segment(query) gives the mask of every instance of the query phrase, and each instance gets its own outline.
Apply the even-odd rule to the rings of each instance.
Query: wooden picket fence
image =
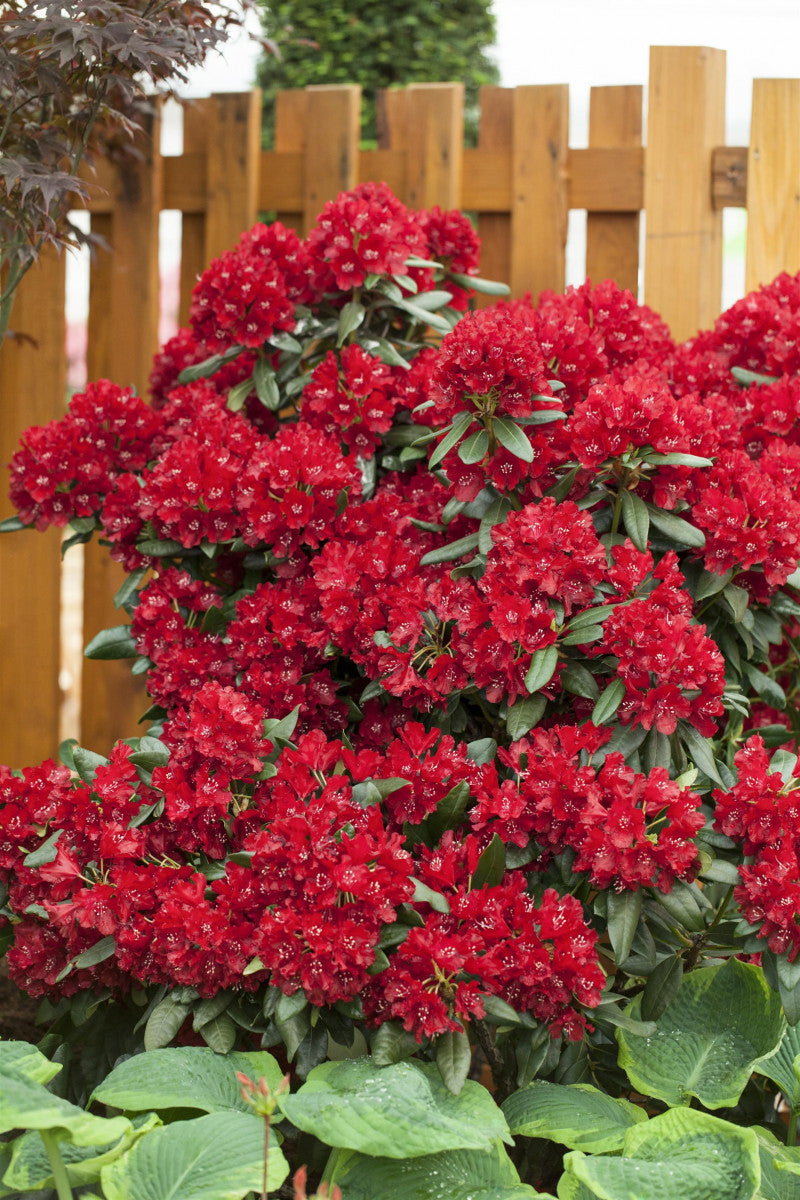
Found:
[[[800,80],[759,80],[754,83],[750,147],[729,147],[725,144],[725,53],[709,48],[659,47],[651,50],[645,150],[642,86],[592,88],[588,149],[571,149],[568,140],[569,95],[567,85],[486,88],[482,91],[478,147],[463,148],[462,84],[414,85],[383,96],[379,149],[359,151],[359,88],[315,87],[278,96],[274,151],[261,150],[259,92],[213,96],[185,107],[183,155],[160,156],[157,115],[141,140],[141,159],[121,171],[100,163],[90,208],[92,226],[113,248],[96,256],[91,266],[88,374],[144,389],[158,336],[158,222],[161,209],[179,209],[182,216],[180,319],[186,320],[192,283],[205,265],[266,211],[304,233],[326,200],[363,180],[385,180],[410,207],[458,207],[476,214],[483,246],[482,275],[509,281],[514,295],[564,287],[568,211],[588,211],[586,272],[595,282],[609,276],[636,293],[640,274],[640,214],[645,213],[643,296],[682,339],[713,323],[721,304],[723,207],[747,207],[746,287],[750,288],[800,264]],[[60,579],[59,535],[9,535],[0,542],[1,761],[18,767],[55,753],[58,744]],[[64,261],[46,256],[23,282],[13,325],[23,336],[9,341],[0,354],[0,461],[7,463],[23,428],[59,417],[65,394]],[[146,701],[123,663],[84,663],[80,731],[81,744],[104,753],[115,737],[132,735]],[[110,601],[121,575],[94,545],[85,556],[84,638],[121,619]]]

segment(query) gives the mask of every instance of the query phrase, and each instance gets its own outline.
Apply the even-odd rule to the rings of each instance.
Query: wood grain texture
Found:
[[[507,199],[500,212],[487,204],[475,204],[481,247],[480,271],[483,277],[507,283],[511,280],[511,194],[513,182],[512,163],[513,133],[513,89],[485,85],[480,91],[479,153],[503,160],[502,165],[497,161],[493,177],[495,189],[507,188]],[[473,177],[474,166],[465,156],[464,187],[468,188]],[[481,296],[478,300],[479,307],[486,307],[494,302],[493,297]]]
[[[183,107],[183,156],[174,159],[164,158],[163,163],[164,206],[182,210],[180,278],[179,322],[182,326],[188,323],[192,288],[207,265],[205,258],[206,230],[206,204],[208,148],[207,141],[209,100],[188,101]],[[177,176],[177,182],[182,189],[176,196],[170,188],[170,175]],[[193,194],[202,198],[202,205],[187,206],[186,201]]]
[[[667,321],[675,338],[681,341],[713,323],[720,311],[722,270],[722,214],[714,209],[710,184],[712,150],[725,141],[725,52],[702,47],[656,47],[651,49],[645,182],[646,231],[645,274],[645,301]]]
[[[751,137],[747,173],[747,198],[748,220],[746,256],[746,286],[748,290],[769,282],[781,271],[796,272],[800,267],[800,108],[800,80],[754,80]]]
[[[242,233],[256,221],[258,208],[261,124],[261,93],[258,88],[248,92],[212,96],[208,111],[207,203],[206,208],[205,257],[207,263],[235,244]]]
[[[304,151],[304,181],[302,202],[303,220],[303,231],[307,233],[314,224],[325,203],[336,198],[340,192],[348,190],[355,186],[358,173],[361,89],[356,85],[338,86],[315,86],[307,88],[306,133]]]
[[[0,725],[0,762],[17,769],[58,754],[61,693],[59,687],[60,531],[52,529],[43,534],[31,531],[0,535],[0,651],[2,658],[0,697],[4,718]],[[7,466],[25,428],[44,424],[63,415],[65,398],[65,317],[64,313],[65,257],[47,251],[24,278],[17,292],[10,326],[17,336],[7,338],[0,349],[0,395],[2,399],[0,426],[0,520],[15,513],[8,499]]]
[[[513,165],[511,290],[515,297],[529,291],[534,299],[545,289],[563,290],[565,277],[565,255],[568,207],[567,192],[567,163],[569,108],[569,91],[567,85],[538,85],[514,88],[513,101]]]
[[[159,290],[158,254],[159,238],[159,215],[162,199],[162,168],[159,147],[160,129],[157,117],[143,132],[139,146],[142,157],[119,169],[113,191],[114,207],[103,228],[111,249],[97,253],[90,270],[87,370],[89,380],[105,377],[145,395],[153,356],[158,346]],[[149,706],[142,679],[130,676],[130,662],[83,661],[81,697],[81,743],[105,755],[115,739],[136,735],[138,717]],[[121,567],[110,560],[107,550],[92,542],[86,547],[84,569],[84,645],[102,629],[124,623],[127,617],[112,605],[113,596],[125,577]]]
[[[428,83],[411,85],[406,90],[406,110],[405,114],[407,159],[405,202],[412,208],[428,208],[436,204],[445,209],[459,207],[461,193],[464,86],[459,83]]]
[[[292,154],[297,156],[297,170],[296,191],[290,196],[283,195],[273,204],[271,196],[267,197],[265,190],[273,181],[280,184],[283,175],[282,164],[278,161],[260,159],[259,206],[263,210],[275,209],[278,220],[288,227],[301,231],[303,222],[302,200],[304,183],[305,151],[307,120],[307,94],[302,88],[277,93],[275,108],[275,151],[279,154]]]
[[[638,296],[640,213],[624,211],[628,206],[620,204],[610,211],[601,212],[591,188],[588,192],[586,276],[596,283],[609,278]],[[643,207],[644,163],[641,149],[643,88],[639,86],[592,88],[590,94],[589,143],[592,151],[608,147],[637,150],[641,156],[639,183],[639,208]],[[603,176],[612,178],[616,175],[602,163]]]

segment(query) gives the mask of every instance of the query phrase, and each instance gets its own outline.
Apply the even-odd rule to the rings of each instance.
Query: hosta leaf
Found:
[[[59,1149],[70,1183],[75,1187],[99,1181],[102,1168],[119,1157],[147,1132],[162,1123],[155,1112],[135,1118],[123,1137],[101,1146],[77,1146],[69,1142],[62,1142]],[[14,1140],[10,1166],[3,1177],[3,1182],[12,1189],[27,1193],[39,1189],[51,1189],[55,1187],[50,1161],[44,1144],[38,1132],[31,1131]]]
[[[10,1040],[0,1042],[0,1080],[15,1078],[34,1083],[47,1084],[62,1068],[60,1064],[51,1062],[34,1046],[26,1042]]]
[[[688,1105],[694,1096],[707,1108],[735,1106],[753,1070],[774,1052],[783,1037],[785,1023],[779,998],[769,987],[760,968],[731,959],[719,966],[705,967],[684,975],[675,999],[656,1021],[656,1035],[642,1038],[620,1029],[617,1035],[620,1046],[619,1063],[637,1090],[674,1106]],[[633,1017],[641,1016],[641,997],[637,997],[629,1010]]]
[[[242,1098],[235,1072],[241,1072],[256,1081],[263,1076],[271,1088],[277,1088],[283,1074],[275,1058],[265,1051],[242,1053],[235,1052],[220,1056],[210,1049],[199,1047],[171,1047],[138,1054],[115,1067],[92,1094],[91,1100],[129,1111],[170,1108],[188,1108],[210,1113],[234,1110],[244,1112],[252,1111]]]
[[[49,1092],[43,1085],[19,1075],[3,1072],[0,1076],[0,1134],[16,1129],[53,1131],[60,1140],[67,1140],[81,1146],[94,1146],[107,1144],[122,1137],[131,1127],[126,1117],[103,1118],[90,1113]]]
[[[379,1157],[401,1159],[461,1148],[489,1150],[496,1139],[510,1140],[505,1119],[486,1088],[468,1080],[457,1097],[444,1086],[435,1063],[403,1062],[378,1069],[370,1060],[358,1060],[325,1063],[314,1069],[297,1093],[281,1098],[280,1106],[292,1124],[331,1145],[348,1148]]]
[[[226,1112],[178,1122],[151,1132],[137,1143],[129,1153],[102,1170],[103,1194],[110,1200],[222,1200],[240,1200],[250,1191],[261,1192],[264,1145],[264,1122],[256,1116],[238,1112]],[[278,1189],[289,1172],[288,1165],[279,1147],[273,1141],[268,1154],[268,1190]]]
[[[627,1130],[633,1125],[648,1118],[644,1109],[622,1099],[615,1099],[589,1084],[562,1085],[536,1080],[531,1085],[512,1094],[502,1106],[511,1134],[550,1139],[571,1148],[591,1153],[606,1153],[621,1149]]]
[[[787,1028],[776,1053],[758,1066],[757,1072],[774,1081],[782,1091],[790,1108],[800,1110],[800,1025],[796,1025]]]
[[[503,1146],[497,1143],[490,1151],[458,1150],[404,1159],[371,1157],[361,1154],[349,1155],[333,1177],[348,1200],[469,1200],[548,1200],[547,1196],[520,1182],[518,1174]]]
[[[588,1156],[576,1149],[564,1157],[565,1174],[559,1184],[559,1198],[566,1200],[694,1200],[752,1200],[759,1184],[760,1170],[756,1137],[752,1130],[737,1126],[705,1113],[684,1109],[670,1111],[634,1126],[626,1133],[621,1156],[605,1155]]]
[[[796,1200],[800,1192],[800,1148],[786,1146],[766,1129],[754,1127],[753,1131],[757,1140],[761,1170],[761,1180],[758,1193],[758,1200]]]

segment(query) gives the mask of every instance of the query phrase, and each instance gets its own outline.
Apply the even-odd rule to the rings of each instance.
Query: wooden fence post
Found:
[[[0,705],[4,716],[0,726],[0,762],[18,769],[58,754],[60,698],[59,682],[60,612],[60,531],[52,529],[43,534],[30,531],[0,535],[0,650],[3,659],[0,674]],[[0,425],[0,460],[3,464],[0,517],[14,515],[7,496],[7,464],[16,448],[22,431],[32,425],[42,425],[63,415],[66,383],[64,291],[65,285],[65,258],[47,250],[23,280],[16,296],[11,326],[21,336],[7,339],[0,349],[0,394],[2,398],[2,421]]]
[[[638,295],[639,249],[639,213],[603,213],[588,211],[587,219],[586,275],[595,284],[607,278],[613,279],[619,286],[630,290],[634,296]],[[641,145],[643,88],[639,86],[593,87],[590,92],[589,147],[635,147]]]
[[[160,120],[156,115],[140,140],[141,159],[129,160],[116,172],[111,214],[99,225],[111,244],[111,251],[99,250],[91,267],[87,365],[88,379],[106,377],[123,386],[131,385],[145,395],[153,355],[158,346],[159,293],[158,251],[161,192]],[[138,718],[148,705],[142,681],[131,676],[129,662],[102,662],[85,660],[82,675],[81,704],[81,743],[104,754],[116,738],[136,735]],[[121,568],[108,557],[108,552],[94,543],[87,546],[84,570],[84,643],[88,643],[101,629],[126,622],[125,614],[113,607],[112,598],[125,576]]]
[[[480,89],[479,98],[480,117],[479,122],[479,150],[507,151],[510,159],[513,145],[513,89],[485,86]],[[478,231],[481,241],[480,274],[486,278],[508,283],[511,275],[511,217],[509,213],[478,212]],[[495,299],[489,296],[478,296],[478,306],[483,307],[496,303]]]
[[[725,141],[725,51],[699,47],[651,47],[645,182],[646,239],[645,268],[645,301],[664,317],[676,339],[681,341],[713,323],[720,310],[722,267],[722,216],[713,206],[711,187],[711,150]]]
[[[529,291],[535,301],[543,289],[563,290],[565,279],[565,253],[568,211],[566,166],[568,148],[569,94],[568,85],[535,85],[515,88],[513,106],[514,119],[513,140],[511,239],[512,258],[510,283],[513,296],[518,297]]]
[[[211,96],[208,110],[207,151],[207,200],[205,230],[205,265],[236,243],[240,235],[256,222],[258,211],[258,183],[260,164],[261,111],[261,89],[254,89],[245,93],[231,93]]]
[[[307,233],[327,201],[335,199],[338,194],[355,186],[357,180],[360,131],[361,88],[357,85],[309,86],[306,90],[306,130],[304,142],[303,233]]]
[[[800,267],[800,79],[762,79],[754,81],[751,132],[747,172],[747,208],[746,287],[747,291],[772,280],[780,271],[796,272]]]

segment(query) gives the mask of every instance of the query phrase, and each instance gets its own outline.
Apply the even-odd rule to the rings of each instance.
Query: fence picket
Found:
[[[640,217],[638,212],[594,212],[589,210],[587,216],[586,274],[595,284],[609,277],[636,295],[638,291]],[[638,86],[592,88],[590,94],[589,147],[636,147],[641,145],[643,88]]]
[[[261,93],[259,88],[248,92],[212,96],[208,114],[207,147],[207,192],[205,246],[206,263],[233,245],[242,232],[254,224],[258,213],[261,123]]]
[[[410,85],[406,90],[406,181],[407,193],[404,199],[411,208],[419,209],[438,205],[444,209],[457,208],[460,201],[462,165],[464,86],[459,83],[429,83]]]
[[[509,161],[509,176],[513,141],[513,89],[486,86],[480,89],[480,118],[478,151],[506,151]],[[511,212],[499,213],[478,210],[478,232],[481,239],[481,251],[480,270],[484,277],[505,282],[511,278]],[[480,306],[484,307],[494,302],[490,296],[482,296],[479,301]]]
[[[761,79],[754,81],[751,136],[747,170],[747,199],[748,221],[746,256],[746,286],[747,290],[768,282],[782,271],[797,271],[800,267],[800,123],[800,80]]]
[[[651,49],[645,184],[646,237],[645,272],[645,301],[662,315],[679,341],[710,325],[720,312],[722,275],[722,214],[714,208],[710,183],[712,150],[725,140],[725,52],[698,47],[656,47]]]
[[[512,295],[517,296],[530,291],[534,300],[545,289],[562,290],[564,285],[568,206],[566,161],[568,152],[569,92],[567,85],[537,85],[514,88],[513,113],[513,168],[511,234],[512,255],[510,281]]]
[[[325,202],[334,198],[341,192],[355,186],[358,172],[361,90],[357,85],[317,86],[307,88],[306,135],[304,149],[305,164],[303,194],[303,232],[307,232],[314,223]]]
[[[19,768],[53,755],[58,747],[61,697],[59,688],[60,532],[51,528],[44,535],[33,532],[0,535],[0,644],[4,660],[0,677],[0,703],[5,718],[0,723],[0,763]],[[7,464],[23,430],[34,424],[43,425],[63,414],[66,381],[64,292],[65,288],[65,259],[47,251],[25,277],[16,296],[11,325],[19,336],[8,338],[0,350],[0,390],[3,400],[0,446],[3,482],[0,516],[14,514],[7,498]]]

